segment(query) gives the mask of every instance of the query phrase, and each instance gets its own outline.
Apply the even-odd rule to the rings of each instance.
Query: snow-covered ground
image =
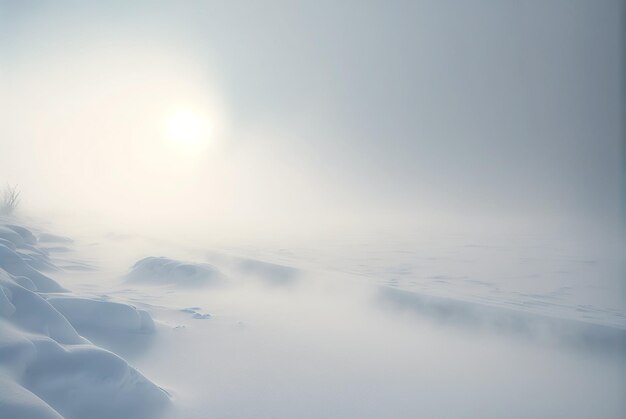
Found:
[[[439,237],[410,242],[389,239],[349,244],[336,241],[284,248],[180,246],[135,236],[113,235],[64,238],[32,223],[0,218],[0,418],[256,418],[261,417],[414,418],[506,417],[621,418],[626,414],[626,316],[619,249],[578,247],[571,244],[527,239],[468,241],[460,237],[445,241]]]

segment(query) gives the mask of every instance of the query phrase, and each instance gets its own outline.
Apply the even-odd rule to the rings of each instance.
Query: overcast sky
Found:
[[[189,220],[203,219],[205,226],[309,228],[339,224],[404,226],[413,223],[487,223],[486,219],[533,226],[585,224],[615,230],[619,220],[623,102],[623,1],[337,1],[105,1],[0,1],[0,182],[20,183],[27,207],[91,213],[133,223],[146,217],[138,210],[150,210],[154,221],[171,222],[172,215]],[[159,149],[159,130],[171,104],[201,108],[219,127],[210,149],[192,154]]]

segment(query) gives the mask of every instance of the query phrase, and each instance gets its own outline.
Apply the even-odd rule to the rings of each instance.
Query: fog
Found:
[[[626,212],[625,71],[626,5],[619,0],[331,1],[0,1],[0,416],[20,419],[268,417],[483,418],[519,417],[622,418],[626,409],[626,285],[624,244]],[[21,193],[16,209],[3,199],[4,183]]]
[[[575,236],[592,233],[602,237],[620,230],[620,201],[623,190],[623,21],[621,1],[479,2],[424,1],[262,2],[86,2],[2,1],[0,9],[0,180],[21,186],[23,211],[69,219],[88,217],[87,224],[154,234],[181,231],[203,237],[331,236],[337,233],[389,231],[411,235],[424,231],[502,231]],[[190,109],[208,119],[212,131],[201,147],[167,141],[167,118],[178,109]]]
[[[174,401],[167,418],[226,417],[482,417],[587,417],[620,418],[624,411],[623,391],[626,368],[623,318],[617,317],[612,327],[603,327],[594,321],[582,322],[554,310],[547,317],[506,304],[506,297],[500,294],[500,306],[476,304],[451,293],[441,298],[419,292],[401,290],[378,281],[368,281],[364,276],[317,263],[315,268],[299,269],[298,260],[290,260],[291,266],[271,264],[222,252],[182,249],[142,238],[107,238],[86,252],[100,262],[98,272],[63,273],[63,283],[81,295],[113,301],[126,301],[137,307],[148,309],[157,321],[158,334],[124,334],[82,325],[78,332],[96,344],[123,357],[169,391]],[[188,287],[174,281],[168,286],[149,284],[156,279],[148,271],[130,270],[132,281],[123,280],[133,262],[146,255],[165,254],[178,259],[208,261],[226,275],[228,281],[207,287]],[[371,262],[351,260],[352,254],[338,256],[344,263]],[[579,281],[575,274],[569,276],[571,286]],[[452,258],[446,258],[446,265],[459,263]],[[73,257],[85,257],[84,251]]]

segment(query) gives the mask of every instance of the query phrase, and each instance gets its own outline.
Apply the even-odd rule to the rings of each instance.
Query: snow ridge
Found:
[[[157,418],[171,404],[169,395],[116,354],[96,346],[79,334],[81,328],[105,329],[141,333],[153,333],[156,327],[149,313],[126,304],[97,300],[74,295],[40,270],[58,270],[50,261],[46,248],[38,246],[40,242],[60,242],[70,244],[71,240],[47,234],[37,235],[27,228],[12,221],[6,223],[0,220],[0,418],[56,418]]]

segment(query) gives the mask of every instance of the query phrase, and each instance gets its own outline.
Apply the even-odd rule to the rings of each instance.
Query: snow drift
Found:
[[[111,329],[125,331],[140,332],[147,333],[155,331],[155,325],[149,313],[126,304],[119,303],[72,296],[51,296],[47,299],[51,305],[70,321],[73,326],[79,330],[84,327],[102,329]]]
[[[440,324],[476,330],[490,330],[501,334],[522,335],[529,338],[554,341],[558,343],[594,350],[622,354],[626,352],[626,328],[592,323],[573,318],[563,318],[493,305],[417,293],[380,285],[375,300],[384,307],[410,311],[422,317],[431,319]]]
[[[215,267],[206,263],[198,263],[184,262],[164,257],[147,257],[135,263],[127,277],[127,281],[137,283],[157,285],[170,285],[182,287],[201,287],[217,285],[224,283],[226,279],[223,273]]]
[[[45,292],[62,292],[67,291],[52,279],[41,273],[32,267],[27,261],[33,261],[32,257],[27,255],[23,256],[12,250],[4,245],[0,244],[0,268],[14,276],[26,278],[34,285],[34,291]]]
[[[215,252],[208,252],[206,257],[211,263],[218,266],[228,274],[232,278],[257,280],[271,286],[289,286],[301,278],[302,273],[299,269],[286,265],[245,257],[236,256]]]
[[[51,278],[44,275],[32,266],[35,253],[48,263],[45,251],[38,248],[36,235],[24,227],[13,225],[0,225],[0,320],[0,417],[5,418],[130,418],[156,418],[170,404],[167,393],[145,377],[119,356],[92,344],[77,332],[82,327],[115,329],[145,333],[154,331],[154,323],[148,313],[125,304],[84,298],[71,294]]]

